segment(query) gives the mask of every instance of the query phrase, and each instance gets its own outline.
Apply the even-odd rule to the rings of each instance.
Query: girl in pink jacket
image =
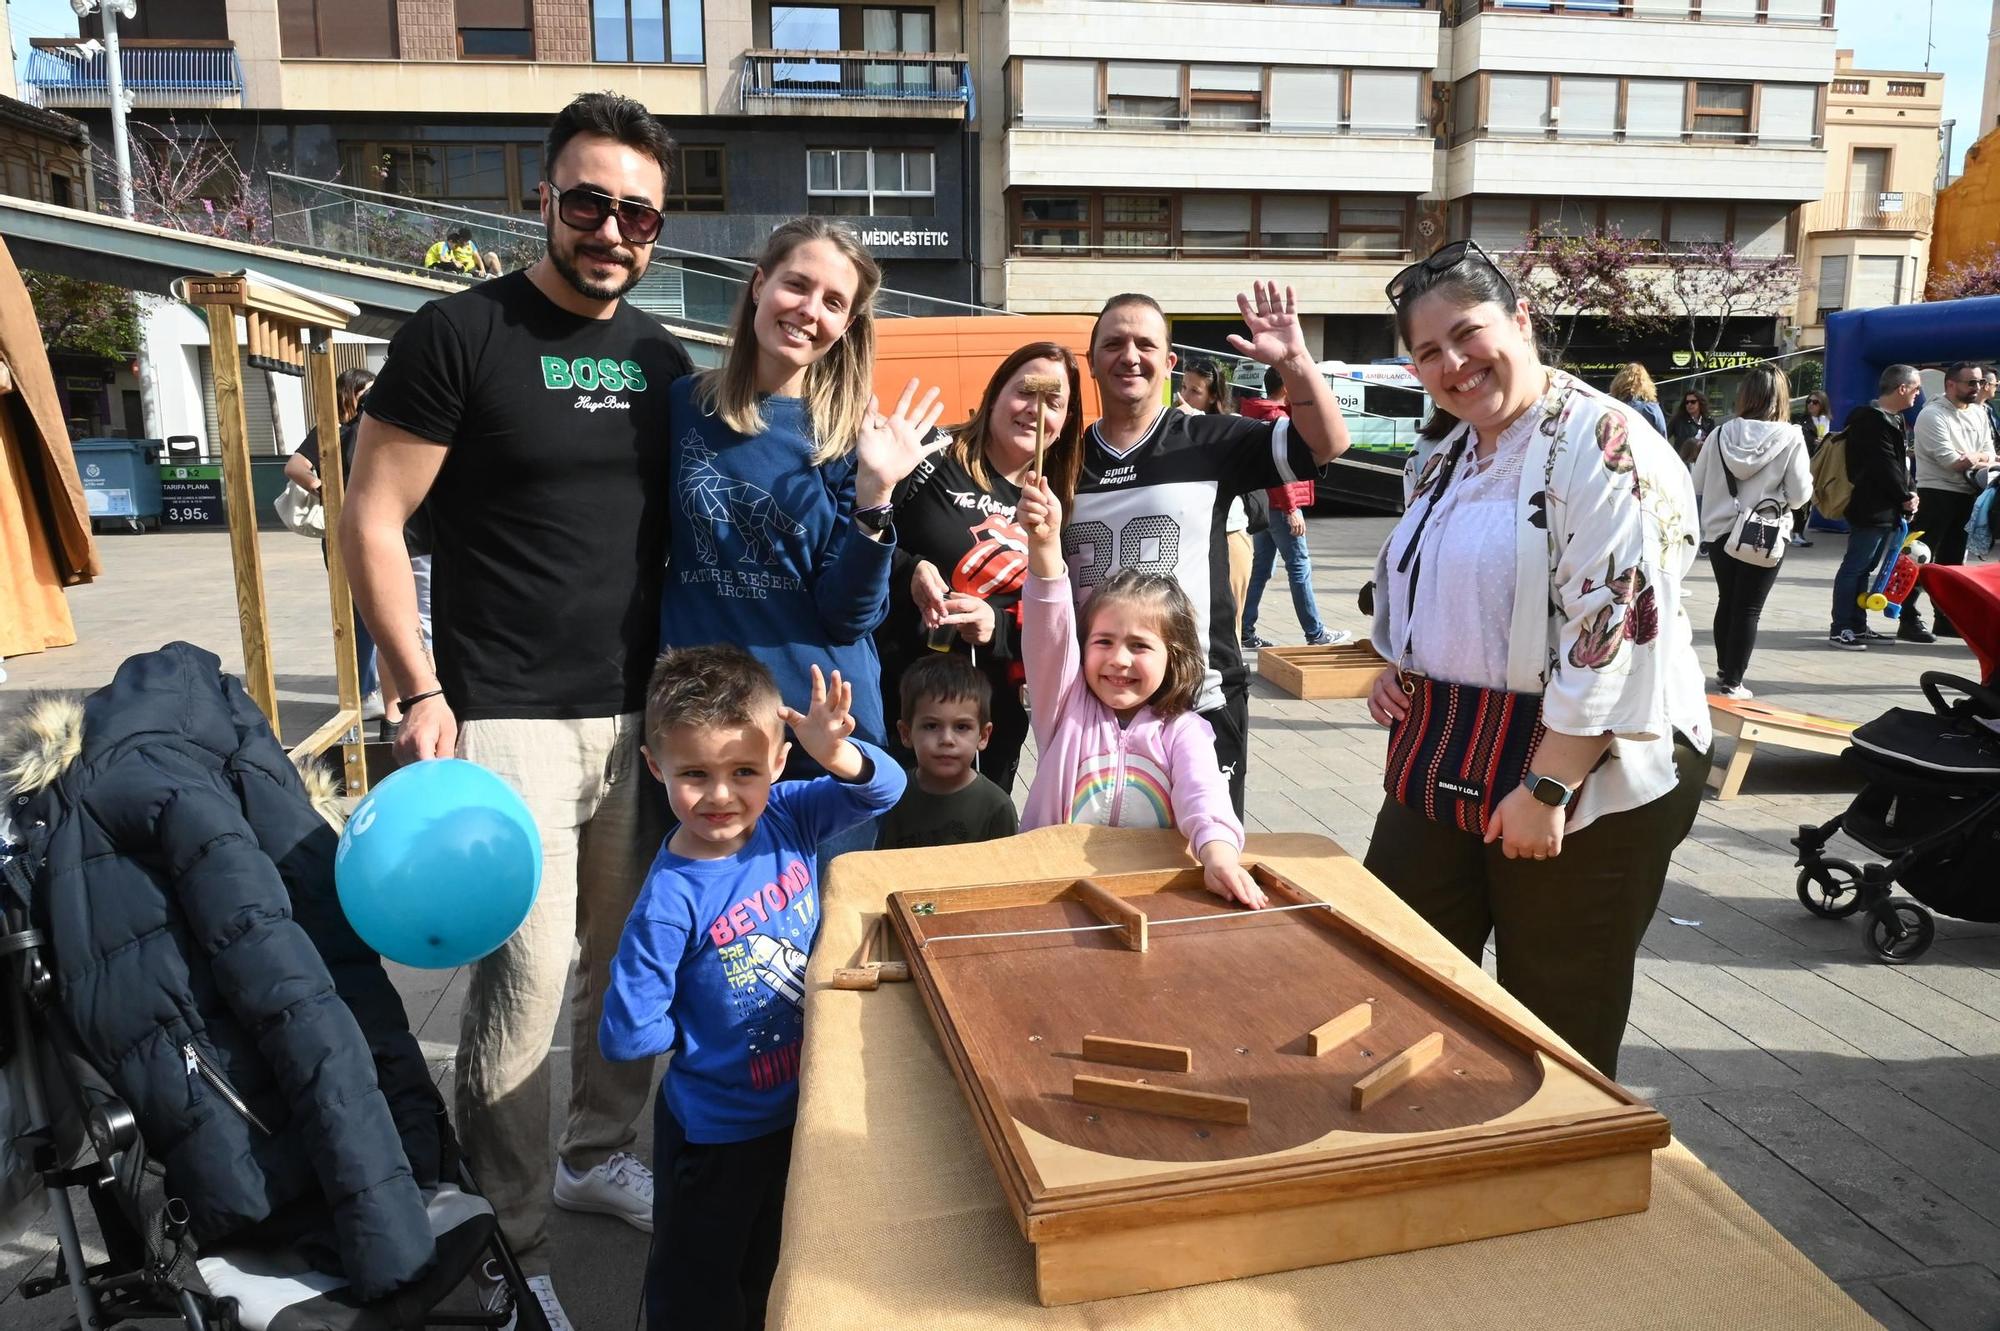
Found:
[[[1081,645],[1060,535],[1062,508],[1043,479],[1031,472],[1021,495],[1016,521],[1028,534],[1030,573],[1022,594],[1023,653],[1039,757],[1022,824],[1023,830],[1068,822],[1127,827],[1179,827],[1204,869],[1205,885],[1219,896],[1256,908],[1266,904],[1265,895],[1239,863],[1243,834],[1217,761],[1213,730],[1192,708],[1206,665],[1190,602],[1177,583],[1161,575],[1124,569],[1102,583],[1086,605]]]

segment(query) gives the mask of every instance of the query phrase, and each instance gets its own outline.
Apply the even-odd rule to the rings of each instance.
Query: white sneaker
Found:
[[[385,707],[382,695],[379,690],[365,695],[361,701],[361,714],[364,721],[381,719],[385,713]]]
[[[627,1153],[618,1153],[580,1176],[559,1160],[553,1190],[554,1203],[565,1210],[614,1216],[643,1232],[652,1233],[654,1188],[653,1174],[635,1157]]]
[[[492,1259],[483,1264],[479,1283],[483,1291],[480,1302],[481,1311],[489,1313],[507,1311],[510,1315],[499,1331],[516,1331],[519,1319],[512,1292]],[[527,1278],[525,1284],[534,1297],[550,1331],[575,1331],[553,1290],[551,1276],[541,1275]]]

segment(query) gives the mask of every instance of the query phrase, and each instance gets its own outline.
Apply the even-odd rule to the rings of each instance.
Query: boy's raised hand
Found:
[[[812,667],[811,707],[804,715],[787,706],[780,706],[780,718],[793,729],[798,742],[810,756],[831,774],[847,781],[859,777],[865,766],[862,753],[848,740],[857,727],[852,713],[853,687],[836,669],[829,680],[815,663]]]

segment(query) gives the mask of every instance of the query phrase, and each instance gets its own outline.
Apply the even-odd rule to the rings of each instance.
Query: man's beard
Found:
[[[558,273],[579,293],[592,300],[615,300],[635,286],[643,275],[645,265],[636,258],[626,266],[623,279],[604,284],[594,283],[584,276],[576,262],[576,250],[573,246],[568,253],[562,251],[551,241],[547,248],[547,254]]]

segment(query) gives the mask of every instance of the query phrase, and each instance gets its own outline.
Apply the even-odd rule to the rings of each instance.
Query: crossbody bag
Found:
[[[1546,730],[1542,720],[1542,695],[1452,683],[1421,675],[1410,668],[1417,590],[1422,570],[1421,539],[1441,496],[1454,479],[1473,434],[1468,430],[1439,474],[1415,530],[1398,563],[1398,572],[1409,573],[1404,645],[1398,664],[1400,685],[1410,704],[1404,717],[1392,725],[1383,785],[1389,797],[1435,822],[1484,837],[1496,803],[1522,784]]]

